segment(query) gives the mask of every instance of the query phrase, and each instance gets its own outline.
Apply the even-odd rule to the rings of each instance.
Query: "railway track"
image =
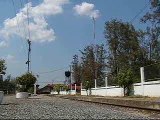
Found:
[[[94,100],[90,101],[92,100],[79,99],[72,97],[70,97],[60,96],[60,98],[73,100],[77,101],[86,102],[98,104],[102,104],[116,106],[127,108],[131,108],[136,109],[150,111],[155,112],[159,112],[160,114],[160,108],[158,109],[145,107],[137,106],[126,105],[122,104],[118,104],[110,103],[99,101],[92,101]],[[160,107],[160,104],[159,105]]]

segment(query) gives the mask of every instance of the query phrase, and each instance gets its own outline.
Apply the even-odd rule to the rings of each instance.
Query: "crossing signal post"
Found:
[[[65,71],[65,75],[67,79],[68,83],[68,84],[70,87],[70,95],[71,93],[72,88],[71,77],[71,70],[69,71]]]

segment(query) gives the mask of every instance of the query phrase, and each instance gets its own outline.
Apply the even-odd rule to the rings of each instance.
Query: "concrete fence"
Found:
[[[155,81],[145,82],[144,73],[144,67],[141,67],[140,69],[141,77],[141,81],[142,82],[133,84],[134,94],[135,95],[147,96],[152,97],[160,97],[160,80]],[[108,86],[108,81],[106,76],[105,83],[105,87],[97,87],[97,84],[96,86],[97,81],[95,79],[95,88],[92,88],[91,91],[91,95],[104,96],[124,96],[123,90],[124,89],[118,86]],[[72,95],[76,94],[76,90],[72,90],[70,91],[60,91],[61,96],[62,95],[66,95],[70,94]],[[81,86],[81,95],[85,95],[89,94],[89,91],[87,91],[84,89],[82,89],[82,83]],[[58,93],[53,91],[53,92],[50,93],[52,94],[58,94]],[[76,89],[76,84],[75,87]]]
[[[144,73],[144,68],[142,67],[140,68],[141,78],[141,83],[137,83],[133,84],[134,91],[134,95],[148,96],[151,97],[160,97],[160,80],[155,81],[145,82]],[[97,88],[96,83],[96,79],[95,82],[95,88],[92,88],[91,91],[91,95],[107,96],[124,96],[123,90],[124,89],[118,86],[108,86],[107,76],[105,80],[106,84],[106,87],[101,87]],[[89,94],[89,91],[84,90],[86,89],[81,89],[81,95],[87,95],[87,91]]]
[[[70,95],[68,94],[72,95],[76,94],[76,90],[73,90],[69,91],[60,91],[59,95],[60,94],[61,95]],[[58,93],[59,92],[53,91],[50,93],[53,94],[58,95]]]
[[[67,91],[60,91],[60,93],[59,94],[62,95],[75,95],[76,93],[77,87],[76,83],[73,90],[71,85],[71,90]],[[58,95],[58,94],[59,93],[55,91],[51,91],[50,95],[51,94],[53,94]]]
[[[91,90],[91,95],[107,96],[123,96],[123,88],[121,88],[117,86],[113,86],[111,87],[107,87],[93,88]],[[81,90],[81,95],[87,95],[87,92],[89,95],[89,91],[87,91],[84,89]]]

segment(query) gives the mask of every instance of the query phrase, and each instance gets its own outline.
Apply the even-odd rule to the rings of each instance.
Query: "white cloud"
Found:
[[[12,55],[8,54],[5,58],[7,61],[11,61],[14,60],[15,57]]]
[[[20,63],[19,62],[16,58],[16,57],[10,54],[4,56],[3,55],[2,60],[3,58],[8,66],[12,66],[14,64]]]
[[[28,34],[27,15],[27,7],[29,12],[29,17],[30,23],[29,27],[31,39],[31,41],[39,42],[43,42],[47,41],[49,42],[55,40],[56,37],[55,34],[54,30],[51,28],[49,28],[48,24],[45,18],[46,17],[55,15],[59,14],[63,12],[63,5],[69,3],[69,0],[42,0],[44,1],[40,4],[34,7],[33,7],[31,2],[26,4],[24,7],[25,8],[20,9],[19,14],[18,12],[14,18],[9,18],[4,21],[4,26],[1,30],[0,28],[0,36],[4,38],[5,39],[9,39],[13,36],[16,35],[22,38],[26,38],[25,39],[29,37]],[[18,25],[17,23],[18,20]]]
[[[90,3],[84,2],[83,3],[79,5],[75,5],[75,7],[73,8],[78,15],[85,16],[89,16],[91,18],[97,18],[101,15],[100,14],[99,10],[95,10],[94,7],[95,9],[95,5]]]
[[[5,41],[0,41],[0,48],[3,48],[8,46],[7,42]]]

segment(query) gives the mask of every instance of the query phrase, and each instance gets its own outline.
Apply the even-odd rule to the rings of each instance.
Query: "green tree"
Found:
[[[103,44],[99,45],[95,45],[97,46],[92,45],[85,47],[83,51],[81,51],[82,56],[81,58],[81,62],[79,62],[78,55],[74,55],[72,64],[73,72],[72,74],[74,79],[77,85],[78,84],[82,82],[82,78],[86,80],[89,80],[92,85],[93,88],[94,84],[94,80],[96,77],[97,81],[97,85],[99,86],[103,86],[104,84],[105,73],[104,73],[106,65],[105,64],[106,55],[106,51]]]
[[[113,21],[106,22],[105,25],[105,29],[104,34],[107,41],[108,48],[107,67],[108,67],[113,79],[116,80],[116,77],[120,71],[126,68],[131,68],[135,76],[140,77],[139,67],[144,65],[145,64],[144,62],[146,58],[147,55],[144,53],[146,53],[145,49],[142,48],[140,44],[141,40],[142,39],[144,34],[139,30],[136,30],[132,24],[116,20],[111,20]]]
[[[82,79],[82,84],[85,85],[86,83],[86,81],[88,81],[90,85],[89,88],[90,92],[92,87],[94,87],[95,71],[95,60],[94,49],[93,45],[89,46],[85,47],[83,51],[81,51],[82,56],[81,58],[82,74],[81,73]],[[91,95],[91,92],[89,94]]]
[[[21,75],[23,76],[17,77],[16,82],[18,85],[21,85],[25,87],[23,89],[22,87],[22,91],[27,91],[32,87],[33,87],[37,79],[36,78],[32,73],[24,73],[26,74]]]
[[[15,79],[10,76],[12,75],[8,75],[7,77],[3,82],[3,91],[4,89],[7,94],[13,93],[11,94],[15,93],[16,84]]]
[[[97,86],[100,86],[101,87],[105,85],[105,76],[106,64],[106,60],[105,62],[106,58],[106,51],[103,44],[99,45],[94,46],[96,47],[95,50],[96,48],[95,55],[96,59],[95,62],[96,66],[95,66],[96,68],[95,73],[96,71],[95,75],[97,80]]]
[[[133,83],[135,80],[136,79],[131,69],[127,69],[123,70],[122,72],[122,70],[119,72],[117,76],[118,84],[121,88],[122,86],[124,91],[124,96],[127,96],[125,95],[129,96],[131,92]]]
[[[144,45],[147,49],[149,54],[148,56],[149,62],[147,63],[147,67],[144,68],[145,73],[145,77],[146,81],[155,80],[157,80],[154,78],[159,78],[160,74],[159,70],[160,66],[160,64],[156,64],[160,62],[160,1],[158,0],[150,0],[150,10],[142,17],[141,22],[147,25],[145,32],[146,32],[145,37],[147,39],[143,40],[145,41],[145,45]]]
[[[69,87],[70,86],[64,85],[63,86],[63,90],[67,91],[68,92],[70,90]]]
[[[79,62],[78,55],[74,55],[73,57],[72,66],[72,72],[73,70],[72,75],[74,80],[77,85],[80,85],[81,81],[81,66]]]
[[[60,93],[61,88],[62,90],[63,85],[61,84],[57,84],[55,86],[54,84],[54,89],[59,95]]]
[[[5,62],[5,60],[0,59],[0,74],[5,74],[5,72],[7,68]]]
[[[84,82],[84,87],[86,91],[88,97],[88,89],[89,91],[89,95],[91,95],[91,83],[87,80],[85,81]]]
[[[151,6],[149,11],[145,14],[141,20],[142,23],[146,23],[147,24],[146,33],[146,39],[147,37],[146,41],[147,43],[146,45],[148,48],[150,61],[159,62],[160,60],[160,4],[159,0],[150,0]]]
[[[7,68],[5,62],[5,60],[1,59],[0,60],[0,74],[3,74],[0,76],[0,90],[4,90],[5,88],[4,89],[3,76],[2,75],[4,75]]]

